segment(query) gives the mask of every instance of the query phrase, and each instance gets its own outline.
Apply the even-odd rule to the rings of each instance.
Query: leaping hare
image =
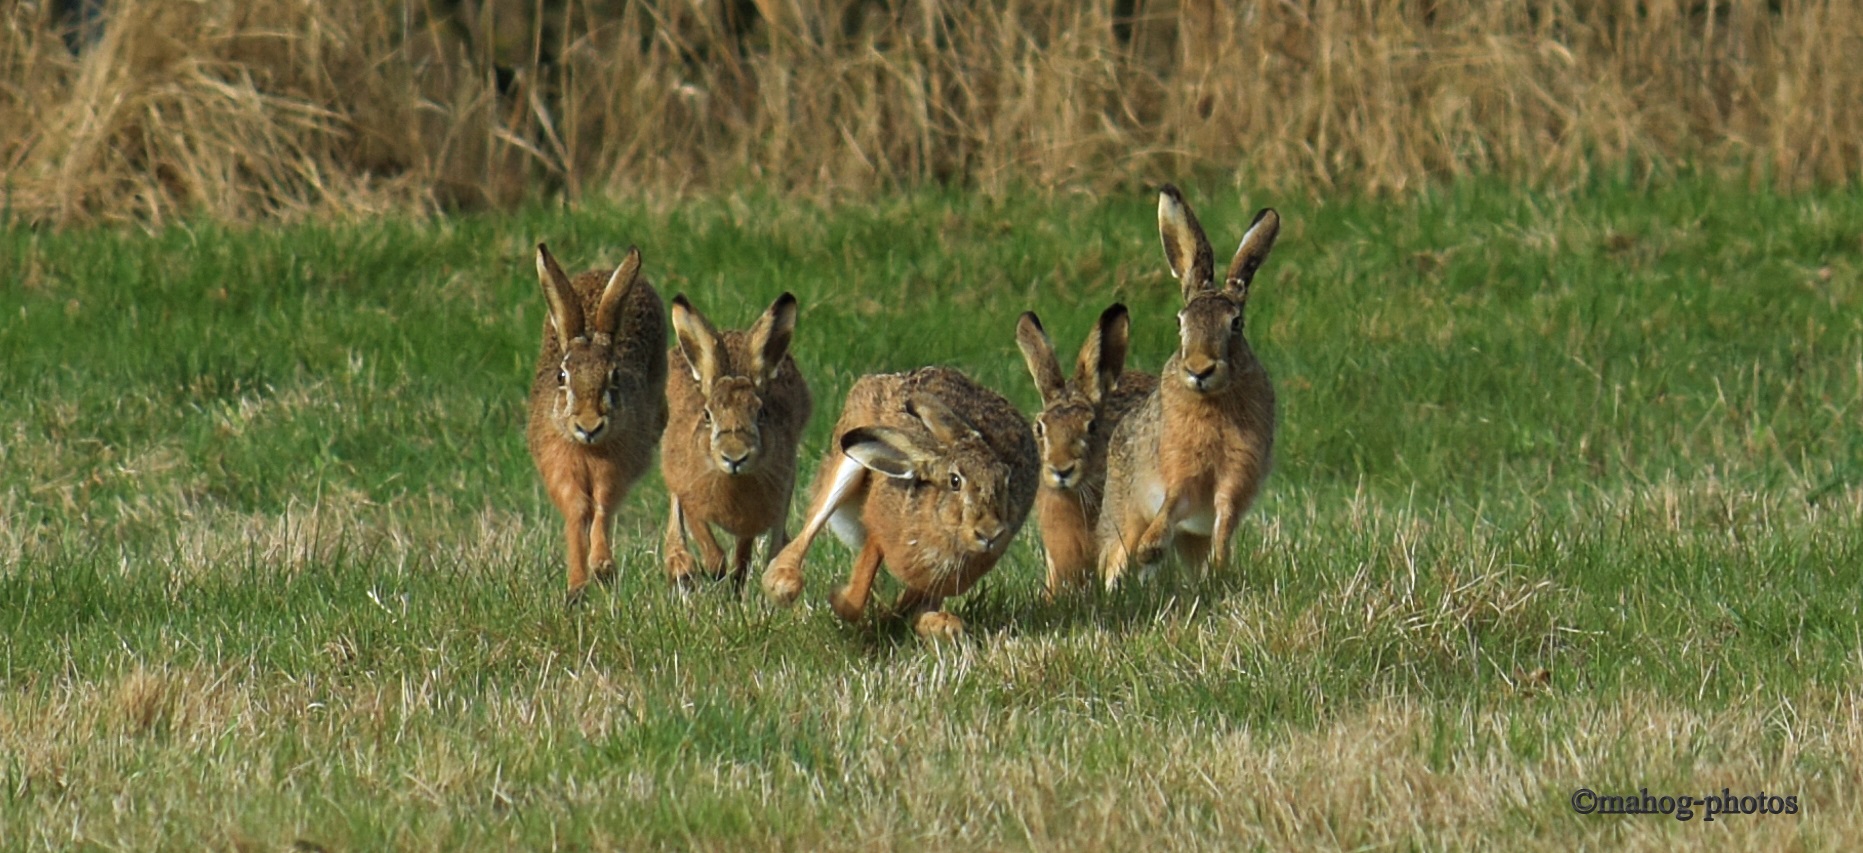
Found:
[[[579,600],[591,576],[605,580],[615,573],[609,533],[612,512],[651,464],[655,445],[667,422],[665,314],[659,295],[640,275],[641,256],[633,246],[613,273],[594,269],[570,279],[541,242],[536,257],[539,278],[549,308],[529,404],[528,447],[550,497],[566,521],[569,601]]]
[[[1097,566],[1096,531],[1104,494],[1108,442],[1115,429],[1157,387],[1157,378],[1151,374],[1123,369],[1128,349],[1130,319],[1125,305],[1116,303],[1104,310],[1080,350],[1072,380],[1064,380],[1059,359],[1036,313],[1024,312],[1017,325],[1017,342],[1043,401],[1043,408],[1033,425],[1041,456],[1042,474],[1035,505],[1047,566],[1047,589],[1050,596],[1084,583]]]
[[[1229,543],[1241,515],[1251,506],[1270,468],[1275,422],[1274,396],[1269,376],[1244,338],[1244,311],[1251,281],[1278,236],[1279,216],[1273,209],[1260,210],[1242,240],[1219,289],[1214,279],[1214,254],[1201,226],[1177,189],[1167,185],[1161,192],[1158,217],[1167,263],[1180,284],[1185,305],[1178,313],[1180,346],[1161,371],[1159,388],[1116,430],[1109,455],[1107,497],[1098,528],[1100,573],[1107,588],[1115,587],[1133,560],[1146,567],[1156,565],[1173,543],[1186,559],[1220,567],[1227,563]]]
[[[664,544],[668,576],[683,589],[691,584],[694,567],[685,536],[696,541],[705,572],[714,577],[724,574],[724,554],[710,528],[715,525],[736,538],[731,577],[740,588],[747,573],[755,537],[768,531],[768,553],[773,556],[787,543],[787,517],[794,486],[799,440],[813,409],[810,391],[788,350],[797,316],[797,301],[784,292],[748,330],[720,332],[680,294],[674,298],[670,313],[678,344],[667,356],[674,364],[665,385],[671,416],[663,438],[661,469],[671,499]]]
[[[1028,423],[1008,400],[950,368],[926,367],[908,373],[864,376],[850,388],[827,454],[817,472],[807,525],[770,564],[761,579],[766,594],[777,603],[791,604],[802,590],[801,566],[811,542],[825,525],[858,553],[847,584],[832,595],[831,603],[838,616],[853,622],[863,616],[878,569],[883,562],[906,588],[895,607],[922,638],[959,637],[962,621],[941,609],[944,598],[965,592],[1000,560],[1028,514],[1037,486],[1039,459]]]

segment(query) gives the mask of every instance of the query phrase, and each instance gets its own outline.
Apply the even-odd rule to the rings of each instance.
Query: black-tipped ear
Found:
[[[1017,322],[1016,341],[1044,405],[1050,405],[1063,391],[1065,382],[1051,342],[1035,312],[1024,312]]]
[[[748,341],[753,361],[751,368],[753,381],[761,385],[771,380],[782,363],[792,340],[798,312],[797,300],[791,293],[783,292],[749,330]]]
[[[1214,266],[1213,251],[1198,220],[1178,189],[1167,183],[1160,191],[1158,213],[1159,229],[1167,262],[1173,275],[1179,280],[1181,293],[1186,301],[1196,294],[1213,287]]]
[[[569,278],[544,244],[540,241],[537,245],[536,264],[540,283],[546,299],[551,323],[555,329],[560,349],[567,351],[570,341],[584,335],[586,331],[581,303],[574,291]]]
[[[934,440],[943,447],[950,447],[967,438],[978,435],[973,427],[965,418],[936,397],[920,391],[911,395],[906,402],[906,412],[924,424]]]
[[[1255,217],[1240,243],[1225,278],[1224,290],[1240,301],[1245,301],[1249,287],[1256,272],[1267,258],[1278,236],[1280,221],[1278,213],[1271,208],[1263,208]]]
[[[693,379],[699,383],[702,394],[708,395],[722,368],[723,341],[719,333],[701,313],[697,311],[681,292],[673,298],[671,310],[671,323],[674,329],[679,349]]]
[[[1127,308],[1121,303],[1114,303],[1102,312],[1095,326],[1090,332],[1078,356],[1075,375],[1090,401],[1097,405],[1115,388],[1118,378],[1123,371],[1128,352],[1130,319]]]
[[[596,316],[595,332],[612,335],[616,332],[620,319],[621,307],[625,297],[639,279],[642,266],[642,256],[637,246],[630,246],[624,260],[612,273],[602,292]]]

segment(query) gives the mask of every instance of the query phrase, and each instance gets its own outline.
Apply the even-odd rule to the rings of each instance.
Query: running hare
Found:
[[[1105,482],[1108,441],[1117,425],[1143,402],[1157,386],[1157,378],[1144,372],[1124,370],[1130,322],[1126,306],[1116,303],[1104,310],[1079,352],[1073,378],[1066,381],[1051,342],[1035,312],[1024,312],[1017,325],[1017,342],[1042,398],[1043,408],[1033,424],[1042,460],[1041,486],[1035,504],[1047,566],[1047,589],[1050,596],[1085,582],[1097,565],[1096,527],[1100,515]]]
[[[664,544],[668,576],[683,589],[692,583],[693,560],[685,542],[688,534],[697,544],[705,573],[714,577],[724,574],[724,554],[711,529],[714,524],[736,539],[730,577],[741,588],[757,535],[768,532],[768,553],[773,556],[787,543],[787,517],[794,486],[799,440],[813,409],[810,391],[788,351],[797,315],[797,301],[784,292],[748,330],[720,332],[681,295],[674,297],[670,313],[678,344],[667,356],[674,363],[665,385],[671,416],[662,440],[662,473],[671,499]]]
[[[811,542],[825,525],[858,553],[847,585],[835,591],[830,601],[837,615],[852,622],[862,617],[882,561],[905,588],[895,608],[923,638],[955,637],[962,634],[962,621],[941,609],[944,598],[963,593],[999,561],[1027,516],[1037,488],[1039,459],[1028,423],[1009,401],[951,368],[927,367],[907,373],[863,376],[850,388],[828,452],[817,472],[808,521],[798,536],[773,559],[761,579],[765,592],[778,603],[791,604],[802,590],[801,566]]]
[[[590,578],[607,579],[615,572],[609,535],[612,512],[651,464],[655,445],[667,422],[665,314],[659,295],[640,275],[641,259],[638,249],[630,248],[625,260],[612,272],[588,271],[571,280],[541,242],[537,249],[537,271],[548,306],[541,351],[529,399],[528,447],[549,495],[566,521],[569,601],[578,601]]]
[[[1159,388],[1115,432],[1109,454],[1106,505],[1099,522],[1100,572],[1108,589],[1118,584],[1132,560],[1147,568],[1158,563],[1173,543],[1185,558],[1223,567],[1238,519],[1253,502],[1270,467],[1275,421],[1274,396],[1269,377],[1244,338],[1244,310],[1253,276],[1267,256],[1278,234],[1279,215],[1270,208],[1260,211],[1244,236],[1219,289],[1214,278],[1214,254],[1195,216],[1175,187],[1166,185],[1159,199],[1159,227],[1170,269],[1179,280],[1185,305],[1178,313],[1180,346],[1161,371]]]

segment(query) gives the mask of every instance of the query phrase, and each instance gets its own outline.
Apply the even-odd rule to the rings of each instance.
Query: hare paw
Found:
[[[922,639],[936,641],[954,641],[962,638],[964,631],[963,622],[959,617],[941,610],[929,610],[919,614],[914,618],[912,626],[915,633]]]
[[[666,570],[669,578],[676,587],[683,590],[692,588],[693,582],[692,574],[694,569],[692,557],[682,549],[668,553],[665,562]]]
[[[767,568],[761,578],[762,587],[767,597],[776,604],[783,606],[790,606],[797,600],[802,590],[803,583],[798,559],[791,558],[787,548]]]
[[[854,603],[847,598],[847,586],[843,586],[833,591],[830,597],[830,603],[833,610],[842,620],[849,622],[858,622],[864,614],[865,603]]]

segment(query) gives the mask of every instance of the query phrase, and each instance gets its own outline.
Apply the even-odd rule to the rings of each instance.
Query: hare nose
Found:
[[[995,542],[999,540],[1003,532],[1003,527],[999,522],[985,527],[979,527],[974,535],[981,549],[987,550],[993,546]]]
[[[1215,362],[1200,370],[1187,366],[1185,367],[1185,371],[1188,376],[1199,384],[1203,383],[1213,376],[1218,366]]]
[[[1052,469],[1054,477],[1058,482],[1065,483],[1070,482],[1077,471],[1077,464],[1070,464],[1064,467],[1056,467]]]
[[[728,472],[734,474],[738,473],[748,461],[750,454],[748,450],[736,450],[734,451],[721,451],[720,458]]]
[[[594,440],[605,429],[606,421],[596,423],[592,428],[583,426],[579,424],[575,426],[575,434],[578,440],[586,443]]]

